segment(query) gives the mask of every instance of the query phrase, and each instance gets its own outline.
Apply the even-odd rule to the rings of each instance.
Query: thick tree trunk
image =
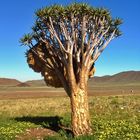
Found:
[[[76,136],[90,134],[92,133],[92,130],[90,126],[89,110],[88,106],[87,91],[88,90],[84,90],[79,88],[75,91],[77,92],[72,93],[71,96],[70,101],[71,99],[71,108],[72,112],[71,116],[72,122],[72,129],[74,136]]]

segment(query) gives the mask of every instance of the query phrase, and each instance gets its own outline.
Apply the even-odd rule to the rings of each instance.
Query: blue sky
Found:
[[[83,0],[71,0],[73,1],[65,0],[1,0],[0,3],[0,62],[0,77],[16,78],[17,79],[23,81],[34,79],[41,79],[40,74],[34,72],[28,67],[24,53],[27,49],[25,47],[21,47],[19,41],[23,34],[31,31],[31,28],[34,22],[35,16],[34,14],[35,10],[47,5],[58,4],[68,4],[72,2],[86,2]],[[120,37],[112,41],[102,54],[95,64],[96,68],[96,75],[100,76],[105,75],[109,75],[117,73],[123,71],[136,70],[136,71],[140,70],[140,14],[139,16],[140,10],[140,0],[86,0],[87,3],[93,6],[100,7],[104,7],[109,8],[111,12],[113,17],[121,17],[124,22],[121,28],[123,35]]]

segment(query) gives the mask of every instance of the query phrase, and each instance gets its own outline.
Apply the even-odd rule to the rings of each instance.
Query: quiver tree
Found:
[[[27,61],[30,67],[36,72],[40,72],[44,78],[47,85],[55,87],[63,87],[70,98],[71,106],[72,127],[72,131],[75,136],[87,134],[91,134],[92,131],[90,125],[89,112],[87,94],[87,82],[90,77],[93,76],[95,70],[94,65],[96,61],[100,55],[107,46],[111,40],[121,35],[118,27],[122,23],[119,18],[113,19],[111,16],[109,11],[103,8],[97,8],[91,7],[86,4],[79,4],[75,3],[68,6],[64,6],[56,5],[48,7],[43,8],[36,11],[36,19],[35,24],[32,28],[32,32],[30,34],[26,34],[21,40],[22,44],[29,46],[29,49],[26,54],[27,56]]]

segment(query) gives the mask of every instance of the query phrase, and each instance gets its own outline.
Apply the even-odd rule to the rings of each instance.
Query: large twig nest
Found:
[[[48,86],[58,87],[62,87],[61,81],[59,79],[55,73],[55,71],[47,67],[46,68],[46,63],[42,60],[44,59],[43,56],[44,54],[42,48],[43,50],[43,48],[42,44],[36,44],[38,45],[34,45],[36,46],[34,47],[27,52],[27,62],[30,68],[31,68],[36,72],[40,72],[42,76],[43,76],[45,81]],[[48,61],[52,61],[48,58],[47,59]],[[45,55],[47,55],[46,53]]]

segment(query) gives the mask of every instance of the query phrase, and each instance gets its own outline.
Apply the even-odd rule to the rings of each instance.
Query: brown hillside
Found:
[[[140,71],[125,71],[127,72],[123,72],[110,76],[96,77],[95,77],[89,81],[90,83],[94,82],[95,83],[104,83],[108,84],[112,83],[116,84],[114,83],[127,83],[125,84],[130,83],[140,83]]]
[[[123,72],[110,76],[109,75],[100,77],[95,76],[95,77],[89,80],[89,86],[95,84],[110,84],[114,83],[115,84],[122,83],[120,84],[124,83],[128,84],[129,83],[140,83],[140,71],[126,71],[128,72]],[[22,87],[31,86],[38,87],[42,86],[46,86],[45,82],[43,81],[45,80],[36,80],[28,81],[24,83],[22,83],[19,81],[15,79],[1,78],[0,79],[0,86],[17,86]]]
[[[128,72],[123,72],[110,76],[109,75],[100,77],[95,76],[95,77],[89,80],[89,86],[95,84],[110,84],[114,83],[115,84],[122,83],[120,84],[124,83],[128,84],[129,83],[140,83],[140,71],[126,71]],[[33,80],[31,81],[30,81],[25,82],[31,86],[46,86],[46,85],[44,81],[45,80]]]
[[[43,80],[30,80],[32,81],[27,81],[26,84],[29,84],[27,85],[37,87],[42,86],[46,86],[45,81]]]
[[[131,71],[127,72],[123,72],[113,75],[111,79],[110,78],[110,82],[114,82],[114,81],[118,82],[122,81],[120,82],[139,82],[140,84],[140,71]]]
[[[15,79],[1,78],[0,79],[0,86],[15,86],[21,83],[21,82]]]
[[[31,86],[26,83],[21,83],[15,86],[20,87],[29,87]]]

